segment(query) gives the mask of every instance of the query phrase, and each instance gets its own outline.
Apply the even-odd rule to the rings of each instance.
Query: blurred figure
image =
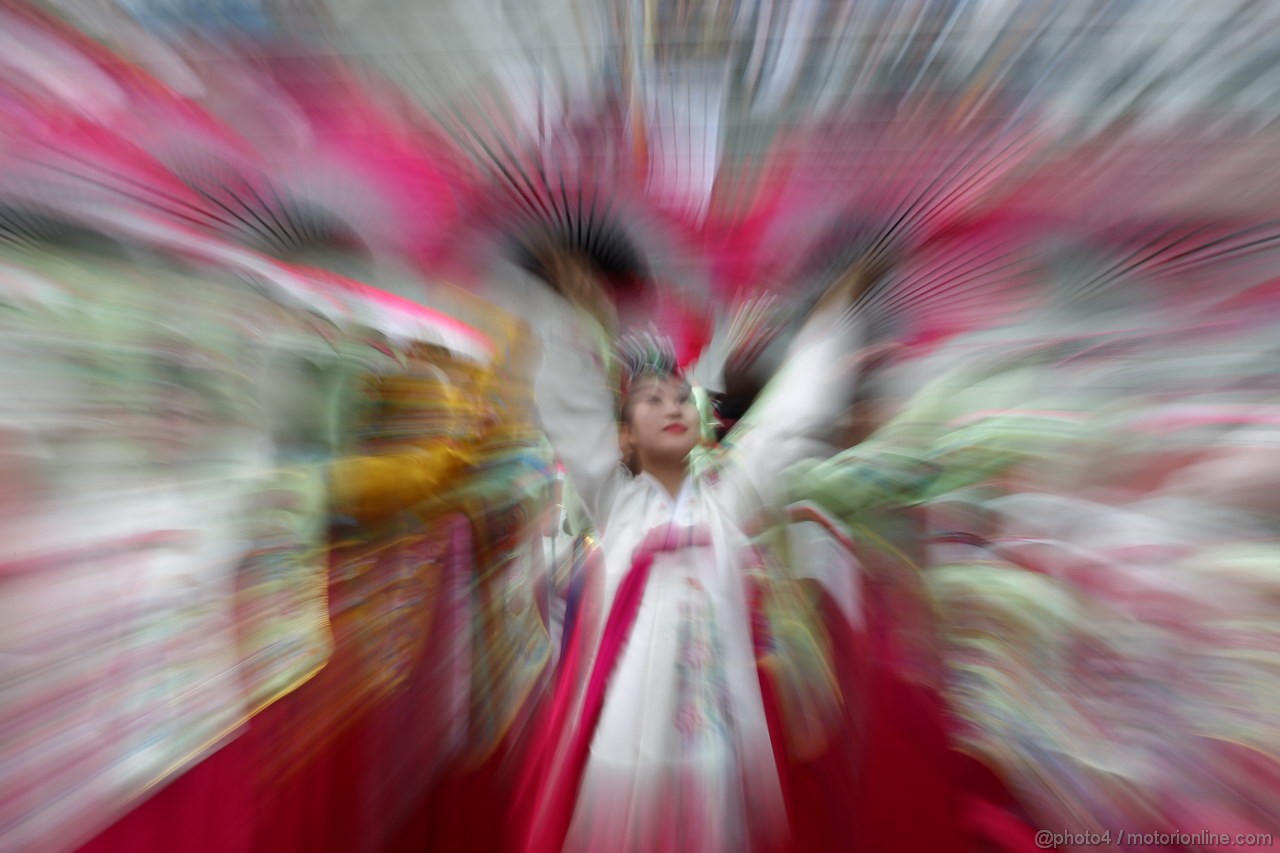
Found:
[[[528,849],[593,849],[670,844],[703,850],[770,849],[786,842],[789,832],[753,660],[750,612],[731,543],[745,544],[741,526],[775,495],[776,477],[810,432],[828,422],[845,380],[836,368],[852,337],[839,318],[876,275],[859,265],[833,286],[800,336],[763,409],[755,410],[715,476],[689,477],[689,458],[700,436],[697,411],[672,356],[651,339],[624,348],[620,423],[604,377],[591,363],[557,341],[545,353],[538,403],[542,420],[603,537],[607,623],[589,680],[581,715],[550,736],[567,739],[567,751],[551,761],[551,782],[537,799]],[[589,258],[555,247],[547,264],[559,292],[606,330],[613,325],[612,315]],[[634,476],[619,465],[622,453],[633,453]]]

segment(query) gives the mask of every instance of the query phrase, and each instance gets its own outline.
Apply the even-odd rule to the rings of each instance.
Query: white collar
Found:
[[[686,506],[692,498],[693,488],[693,480],[692,475],[686,475],[678,494],[673,498],[664,485],[647,472],[642,471],[637,479],[646,480],[668,506],[672,512],[673,516]]]

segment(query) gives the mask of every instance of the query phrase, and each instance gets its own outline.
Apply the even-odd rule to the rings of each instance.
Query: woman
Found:
[[[781,473],[806,453],[845,404],[851,382],[834,368],[854,346],[853,326],[845,311],[876,277],[873,264],[858,263],[828,290],[794,343],[787,364],[734,434],[719,463],[693,476],[689,468],[701,429],[691,387],[655,340],[625,350],[621,405],[615,403],[598,350],[584,343],[583,330],[610,333],[617,322],[590,256],[561,246],[541,254],[543,277],[571,306],[563,335],[548,334],[537,394],[539,414],[600,537],[604,556],[603,609],[607,615],[583,699],[564,715],[547,758],[523,847],[528,850],[752,850],[785,848],[790,834],[759,681],[742,560],[750,542],[743,527],[763,510],[782,505]]]

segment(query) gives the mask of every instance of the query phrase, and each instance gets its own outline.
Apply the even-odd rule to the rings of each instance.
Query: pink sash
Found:
[[[522,827],[522,836],[514,847],[530,853],[560,853],[567,838],[588,760],[591,742],[602,714],[608,685],[632,632],[656,554],[709,543],[709,536],[704,529],[665,525],[654,529],[637,549],[629,572],[621,581],[608,616],[596,659],[588,679],[575,726],[569,729],[576,691],[574,673],[587,653],[583,620],[577,619],[548,713],[540,725],[538,741],[520,779],[515,826]]]

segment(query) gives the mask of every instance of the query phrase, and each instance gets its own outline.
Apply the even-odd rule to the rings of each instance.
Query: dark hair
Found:
[[[649,277],[649,270],[635,244],[618,224],[610,218],[596,215],[573,221],[563,221],[551,227],[533,228],[515,240],[514,253],[516,262],[527,271],[554,286],[554,282],[544,267],[543,260],[547,252],[558,250],[574,254],[588,261],[594,270],[614,288],[618,289],[644,281]]]
[[[734,369],[725,369],[724,380],[725,389],[717,403],[717,413],[724,419],[734,421],[740,420],[751,407],[764,388],[768,378],[761,376],[757,364],[739,366]]]
[[[621,384],[619,399],[619,420],[627,421],[627,401],[632,384],[647,378],[669,379],[684,379],[675,351],[674,345],[668,340],[652,333],[626,335],[615,345],[619,365]]]

